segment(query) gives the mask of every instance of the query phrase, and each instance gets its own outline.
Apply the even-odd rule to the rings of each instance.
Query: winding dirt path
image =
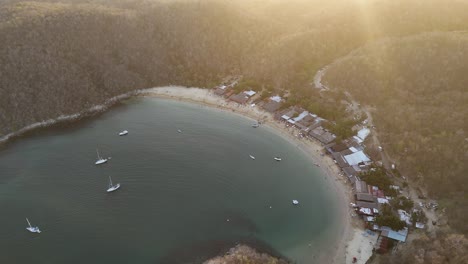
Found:
[[[361,106],[348,91],[345,92],[346,97],[349,102],[351,110],[356,114],[365,114],[367,117],[367,125],[371,130],[371,134],[372,144],[381,147],[382,145],[379,139],[379,134],[373,118],[372,112],[376,110],[369,106]],[[428,220],[426,223],[426,230],[434,237],[439,226],[432,225],[433,222],[438,223],[439,220],[437,214],[434,210],[419,206],[418,204],[428,202],[424,199],[421,199],[418,195],[418,193],[413,186],[409,185],[407,189],[402,193],[414,202],[415,208],[421,209],[425,214]],[[322,79],[330,68],[339,63],[349,58],[364,48],[365,46],[352,51],[347,55],[336,60],[332,63],[324,67],[317,72],[314,77],[314,85],[316,89],[325,90],[329,90],[334,88],[323,84]],[[391,173],[392,166],[393,162],[384,149],[380,153],[383,166]],[[413,231],[408,237],[408,242],[410,242],[421,235]],[[407,180],[393,177],[397,184],[401,185]]]

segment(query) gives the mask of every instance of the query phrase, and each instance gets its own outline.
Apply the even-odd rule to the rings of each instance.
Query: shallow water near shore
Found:
[[[0,151],[0,208],[1,212],[0,263],[196,263],[220,253],[239,242],[246,243],[278,255],[282,255],[298,263],[313,263],[322,249],[332,244],[334,231],[339,223],[337,201],[331,188],[313,162],[291,143],[264,127],[251,128],[252,120],[240,116],[194,104],[146,97],[131,99],[93,120],[68,125],[63,129],[51,129],[22,139]],[[106,194],[108,175],[123,185],[116,193]],[[38,225],[44,233],[38,235],[27,233],[25,217],[29,217],[33,225]],[[94,166],[97,147],[103,157],[113,157],[106,165]],[[129,135],[119,138],[118,131],[129,129]],[[292,198],[301,201],[299,206],[292,206]],[[278,163],[272,159],[280,155],[284,160]],[[257,157],[253,161],[249,155]]]

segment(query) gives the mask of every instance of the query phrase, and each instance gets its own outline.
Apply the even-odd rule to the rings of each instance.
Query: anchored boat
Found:
[[[99,165],[107,162],[108,160],[109,159],[102,158],[99,153],[98,150],[99,149],[96,149],[97,153],[97,158],[98,156],[97,162],[96,160],[95,165]]]
[[[29,232],[36,233],[41,233],[40,229],[37,226],[35,227],[32,226],[29,221],[28,218],[26,218],[27,222],[29,226],[30,227],[26,227],[26,228]]]
[[[109,186],[107,190],[107,192],[111,192],[115,191],[120,188],[120,183],[118,183],[114,185],[113,186],[111,178],[109,175]]]

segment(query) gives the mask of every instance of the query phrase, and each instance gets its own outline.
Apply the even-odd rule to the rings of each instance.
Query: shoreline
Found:
[[[17,131],[0,137],[0,145],[7,143],[15,138],[39,128],[44,128],[66,122],[71,122],[92,116],[92,115],[106,111],[114,105],[124,100],[134,97],[154,97],[172,100],[188,102],[232,113],[262,122],[262,126],[266,127],[298,148],[314,163],[318,164],[334,194],[338,202],[339,220],[340,228],[333,233],[333,243],[329,248],[324,248],[318,259],[319,263],[351,263],[354,256],[358,258],[357,263],[365,263],[372,253],[372,245],[361,235],[365,229],[361,227],[363,223],[352,218],[353,210],[348,206],[352,199],[352,190],[345,177],[340,177],[340,169],[328,155],[321,155],[323,147],[319,142],[309,138],[297,138],[298,129],[288,127],[274,119],[273,115],[255,106],[245,105],[240,105],[213,94],[212,89],[191,88],[179,86],[167,86],[137,90],[110,98],[102,104],[91,107],[81,112],[69,115],[62,115],[58,117],[29,125]]]
[[[44,120],[40,122],[33,123],[8,134],[0,136],[0,146],[3,144],[9,143],[9,141],[21,136],[29,132],[33,131],[37,129],[50,127],[61,123],[77,121],[78,120],[89,117],[95,114],[104,112],[111,107],[116,104],[124,100],[136,95],[140,90],[138,90],[115,96],[105,101],[104,103],[90,107],[77,113],[66,115],[61,115],[55,118]]]
[[[145,89],[136,96],[146,96],[179,101],[189,102],[239,115],[255,120],[261,121],[263,126],[265,126],[301,150],[314,163],[318,164],[333,192],[338,202],[339,219],[340,227],[339,231],[333,234],[335,236],[335,242],[321,254],[317,260],[321,263],[352,263],[353,256],[357,258],[357,263],[365,264],[372,253],[373,247],[368,238],[362,236],[364,229],[360,220],[351,217],[354,211],[348,206],[352,201],[352,190],[345,177],[341,177],[339,168],[328,155],[321,155],[323,148],[320,142],[307,138],[300,139],[295,135],[299,132],[294,128],[288,127],[274,119],[273,115],[255,106],[245,105],[240,105],[237,103],[228,101],[224,98],[216,95],[209,89],[178,87],[173,86]]]

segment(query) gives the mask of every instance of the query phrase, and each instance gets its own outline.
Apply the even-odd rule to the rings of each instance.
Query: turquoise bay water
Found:
[[[136,98],[128,101],[97,118],[57,129],[48,129],[17,141],[0,151],[0,263],[199,263],[204,259],[219,253],[239,242],[247,243],[272,253],[279,254],[301,263],[312,263],[322,247],[327,247],[333,240],[329,238],[338,223],[336,202],[327,181],[303,152],[265,127],[251,128],[252,120],[243,117],[193,104],[150,98]],[[109,175],[123,186],[112,194],[105,193]],[[38,235],[26,232],[26,216],[44,232]],[[97,147],[103,157],[113,157],[106,165],[94,166]],[[125,129],[129,130],[129,136],[119,137],[116,133]],[[299,206],[291,205],[292,198],[301,201]],[[272,159],[280,155],[284,160],[278,163]],[[256,160],[249,159],[249,154],[255,155]]]

